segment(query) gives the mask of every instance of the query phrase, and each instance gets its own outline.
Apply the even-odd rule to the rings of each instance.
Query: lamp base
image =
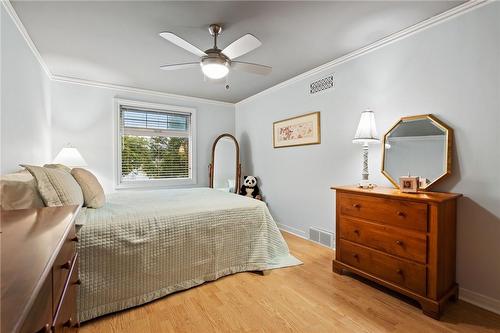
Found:
[[[357,185],[360,188],[368,189],[372,189],[372,188],[376,187],[376,184],[371,183],[369,180],[362,179]]]

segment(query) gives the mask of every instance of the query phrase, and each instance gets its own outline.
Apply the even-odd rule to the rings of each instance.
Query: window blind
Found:
[[[163,179],[176,179],[189,178],[191,173],[190,157],[191,137],[191,115],[182,113],[144,109],[121,106],[120,111],[121,162],[121,181],[143,181]]]

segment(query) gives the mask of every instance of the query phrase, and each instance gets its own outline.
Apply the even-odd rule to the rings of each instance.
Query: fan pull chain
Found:
[[[230,81],[229,79],[231,72],[230,70],[229,72],[226,76],[225,81],[226,81],[225,84],[225,88],[226,90],[230,90]]]

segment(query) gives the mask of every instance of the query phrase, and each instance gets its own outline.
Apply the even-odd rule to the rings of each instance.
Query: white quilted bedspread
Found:
[[[81,282],[78,303],[79,320],[84,321],[103,315],[145,303],[177,291],[185,289],[237,272],[272,269],[300,264],[301,262],[289,254],[288,248],[265,204],[250,198],[206,188],[142,191],[124,191],[109,195],[105,207],[98,209],[84,209],[76,222],[83,225],[79,231],[80,278]]]

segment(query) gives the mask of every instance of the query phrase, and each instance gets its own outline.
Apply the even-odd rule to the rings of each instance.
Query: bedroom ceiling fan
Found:
[[[159,66],[164,70],[174,70],[195,68],[200,66],[202,71],[208,78],[217,80],[226,77],[230,69],[237,70],[260,75],[266,75],[270,73],[272,68],[268,66],[257,64],[238,61],[233,60],[257,48],[262,44],[256,37],[249,33],[236,40],[222,50],[217,47],[217,40],[222,31],[222,27],[217,24],[211,24],[208,29],[214,40],[214,46],[206,51],[203,51],[175,34],[171,32],[163,32],[159,33],[160,36],[170,42],[200,57],[200,62],[193,62],[174,64]]]

